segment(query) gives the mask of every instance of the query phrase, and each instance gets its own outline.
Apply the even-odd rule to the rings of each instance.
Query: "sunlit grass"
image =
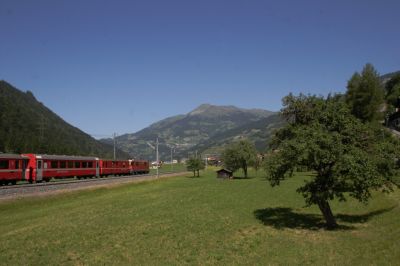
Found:
[[[104,188],[82,192],[74,192],[57,196],[0,203],[0,264],[7,265],[111,264],[115,265],[126,264],[235,264],[239,265],[270,264],[364,265],[397,264],[400,259],[398,244],[400,237],[400,191],[390,194],[376,194],[368,206],[351,200],[345,203],[335,202],[331,205],[341,227],[338,231],[327,231],[323,229],[323,220],[317,208],[304,208],[303,198],[294,191],[300,185],[303,174],[284,183],[279,187],[273,188],[260,176],[248,179],[218,180],[212,170],[198,178],[179,177],[123,186],[109,189]]]

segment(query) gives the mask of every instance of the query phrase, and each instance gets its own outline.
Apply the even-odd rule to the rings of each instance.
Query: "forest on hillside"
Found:
[[[5,81],[0,81],[0,152],[7,153],[39,153],[52,154],[75,155],[88,155],[109,158],[113,158],[113,147],[98,141],[93,138],[79,129],[70,125],[40,102],[38,102],[31,91],[23,92],[17,89]],[[127,158],[128,154],[118,151],[118,158]]]

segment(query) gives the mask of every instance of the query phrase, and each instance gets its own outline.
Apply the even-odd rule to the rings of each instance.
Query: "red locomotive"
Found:
[[[131,174],[148,174],[149,172],[149,162],[144,160],[129,160],[129,162],[131,170]]]
[[[24,180],[31,182],[37,182],[48,181],[52,178],[65,178],[74,177],[81,178],[114,176],[119,175],[140,174],[149,173],[149,162],[141,160],[105,160],[94,157],[75,156],[55,155],[25,154],[21,155],[13,154],[0,154],[0,184],[15,184],[19,181]]]
[[[119,175],[128,175],[131,173],[130,170],[130,165],[128,160],[116,160],[118,161],[112,160],[100,160],[100,167],[101,171],[100,172],[100,176]]]

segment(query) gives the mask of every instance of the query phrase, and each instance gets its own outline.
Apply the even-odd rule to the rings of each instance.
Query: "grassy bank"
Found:
[[[58,196],[0,203],[0,264],[8,265],[87,264],[242,264],[341,264],[345,265],[384,264],[397,264],[400,259],[398,244],[400,237],[400,191],[389,195],[375,194],[370,204],[366,206],[351,200],[345,203],[334,202],[332,206],[341,226],[338,231],[324,231],[322,218],[317,208],[303,208],[304,200],[294,191],[302,180],[292,179],[276,188],[271,188],[267,182],[260,177],[234,180],[217,180],[211,171],[199,178],[181,177],[130,185],[109,189],[105,188],[83,192],[73,192]]]

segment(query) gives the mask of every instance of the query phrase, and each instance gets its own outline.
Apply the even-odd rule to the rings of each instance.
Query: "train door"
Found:
[[[100,174],[99,171],[100,173],[99,168],[99,160],[96,160],[96,177],[99,177]]]
[[[22,179],[25,179],[26,177],[26,171],[29,160],[25,159],[20,160],[22,161],[22,176],[21,174]]]
[[[36,181],[42,181],[43,177],[43,160],[37,160],[36,171]]]

